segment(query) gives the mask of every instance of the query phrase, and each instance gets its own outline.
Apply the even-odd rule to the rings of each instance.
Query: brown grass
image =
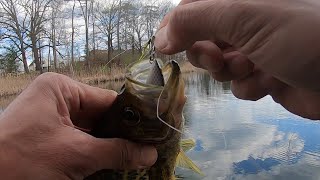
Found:
[[[105,83],[109,81],[120,81],[124,79],[125,72],[125,68],[119,66],[107,67],[102,66],[100,67],[94,68],[89,71],[83,71],[85,70],[78,71],[73,74],[69,74],[69,76],[76,80],[81,82],[84,83],[92,85],[96,85],[101,83]]]
[[[22,90],[26,88],[26,86],[38,75],[36,74],[22,74],[18,75],[8,75],[0,77],[0,97],[5,97],[14,95],[19,94]]]
[[[0,98],[0,113],[1,115],[1,110],[5,109],[15,98],[17,96],[6,96],[8,97],[4,97]]]
[[[121,82],[124,78],[125,72],[125,68],[119,66],[107,67],[102,66],[100,67],[93,68],[89,71],[81,70],[71,73],[62,73],[80,82],[95,86],[112,89],[117,89],[120,87],[118,82]],[[19,94],[22,90],[26,88],[28,84],[36,78],[40,74],[36,73],[29,74],[12,75],[0,76],[0,97],[6,97],[15,95]],[[199,71],[200,69],[193,66],[188,62],[184,62],[186,63],[181,64],[181,73],[187,73]],[[117,86],[112,85],[117,83]]]

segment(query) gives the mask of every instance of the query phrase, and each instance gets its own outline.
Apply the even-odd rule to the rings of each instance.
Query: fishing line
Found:
[[[109,61],[104,65],[106,66],[115,59],[119,56],[123,54],[129,50],[124,50],[124,51],[120,53],[115,56]]]
[[[143,49],[142,54],[138,60],[139,61],[140,61],[146,57],[147,55],[148,46],[150,46],[149,52],[150,58],[150,62],[152,63],[155,58],[155,48],[154,44],[155,36],[152,36],[144,46]],[[183,135],[184,135],[184,133],[178,129],[174,127],[168,123],[166,122],[160,117],[159,112],[160,99],[164,90],[163,88],[157,100],[157,118],[163,123],[170,128],[178,132]]]
[[[162,94],[164,91],[164,90],[163,88],[158,98],[157,103],[157,118],[163,123],[172,129],[178,132],[183,135],[184,135],[184,133],[178,129],[174,127],[168,123],[163,120],[160,116],[159,113],[159,109],[160,99],[162,95]]]

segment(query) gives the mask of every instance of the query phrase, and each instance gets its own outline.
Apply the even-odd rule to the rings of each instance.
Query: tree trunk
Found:
[[[89,22],[88,19],[89,21],[88,14],[88,0],[86,0],[85,3],[85,23],[86,39],[86,43],[85,47],[86,51],[86,64],[88,68],[90,68],[89,55],[90,55],[89,52],[89,35],[88,26]]]
[[[24,69],[25,73],[29,73],[29,69],[27,61],[26,54],[23,43],[22,41],[21,43],[20,47],[21,45],[20,51],[21,49],[22,60],[24,67]]]
[[[58,66],[57,59],[56,44],[56,37],[55,22],[55,18],[54,11],[52,11],[52,44],[53,56],[54,66],[54,70],[57,70],[57,64]]]
[[[52,46],[53,52],[53,56],[54,64],[54,68],[56,71],[58,67],[57,56],[56,46],[55,37],[55,30],[53,30],[54,32],[52,44],[53,48]]]
[[[74,2],[72,10],[72,33],[71,31],[72,36],[71,39],[72,37],[71,42],[71,65],[74,66],[74,14],[75,4],[75,0],[74,1]]]
[[[121,0],[119,1],[119,5],[118,15],[117,22],[117,44],[119,52],[119,54],[121,50],[120,39],[120,24],[121,16],[122,4]]]
[[[32,50],[34,58],[34,62],[36,65],[36,71],[41,71],[42,68],[41,67],[39,56],[39,52],[37,46],[37,39],[32,33],[32,35],[30,34],[31,41],[32,45]]]
[[[91,13],[92,28],[92,36],[93,50],[93,59],[95,59],[96,51],[95,53],[96,48],[95,45],[96,47],[95,42],[95,21],[94,17],[95,17],[93,14],[94,8],[92,7],[94,7],[93,3],[95,2],[93,0],[91,3],[91,11],[92,15]]]
[[[43,72],[43,68],[42,64],[43,66],[42,57],[42,51],[40,47],[41,47],[40,37],[38,41],[38,47],[40,48],[37,48],[39,53],[39,57],[40,69],[40,74],[44,73]]]
[[[50,61],[51,55],[50,48],[51,50],[50,46],[51,44],[50,43],[52,42],[49,41],[48,55],[47,64],[48,62],[47,72],[50,72]]]
[[[112,47],[111,40],[112,42],[111,38],[111,34],[108,34],[108,63],[111,59],[112,48],[111,45]]]

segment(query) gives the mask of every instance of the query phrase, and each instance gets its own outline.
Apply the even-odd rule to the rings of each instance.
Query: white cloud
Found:
[[[304,159],[308,158],[304,151],[304,141],[297,133],[279,131],[277,125],[266,124],[256,120],[260,118],[273,121],[277,120],[286,121],[286,118],[294,116],[279,105],[273,102],[272,98],[266,97],[256,102],[237,100],[231,95],[226,93],[220,84],[210,82],[207,86],[197,86],[197,82],[204,80],[202,79],[195,79],[194,83],[188,91],[188,100],[185,108],[185,112],[187,131],[188,136],[197,140],[202,149],[200,150],[193,149],[188,154],[191,159],[199,166],[206,176],[202,178],[187,170],[177,170],[178,174],[182,174],[187,179],[202,179],[206,180],[219,179],[233,179],[229,177],[236,177],[236,179],[246,178],[257,179],[272,179],[273,176],[284,177],[291,177],[288,173],[297,170],[296,175],[300,172],[304,170],[303,165],[307,165],[307,167],[317,167],[317,160],[311,157],[307,160],[299,160],[296,164],[296,161],[303,153]],[[261,161],[267,160],[271,158],[280,163],[280,165],[272,164],[270,172],[262,169],[263,172],[253,175],[235,175],[234,168],[234,163],[246,162],[249,157]],[[306,175],[303,171],[299,177]],[[316,172],[311,175],[318,177]],[[297,171],[298,167],[302,169]]]

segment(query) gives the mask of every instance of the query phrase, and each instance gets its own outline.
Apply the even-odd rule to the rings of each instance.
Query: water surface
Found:
[[[180,169],[177,170],[178,175],[187,180],[199,179],[208,180],[220,180],[265,179],[316,180],[320,179],[320,123],[302,118],[291,114],[279,105],[273,102],[272,98],[266,97],[256,102],[245,101],[237,99],[230,93],[230,84],[214,82],[207,74],[191,74],[186,76],[186,92],[188,99],[184,111],[186,122],[186,132],[187,136],[196,139],[196,145],[194,149],[190,150],[187,154],[201,169],[205,175],[204,177],[199,176],[188,170]],[[105,85],[100,85],[100,87],[107,87],[118,90],[123,83],[119,82]],[[0,111],[13,99],[0,100]]]
[[[276,103],[268,96],[256,102],[246,101],[236,99],[231,93],[229,83],[216,83],[206,74],[195,74],[186,77],[186,92],[188,99],[184,111],[187,135],[196,140],[196,147],[187,154],[200,166],[206,177],[201,177],[196,175],[187,170],[179,170],[178,173],[185,179],[203,179],[207,180],[218,179],[228,179],[232,180],[249,179],[288,179],[292,180],[309,179],[320,179],[320,123],[299,117],[292,114]]]

